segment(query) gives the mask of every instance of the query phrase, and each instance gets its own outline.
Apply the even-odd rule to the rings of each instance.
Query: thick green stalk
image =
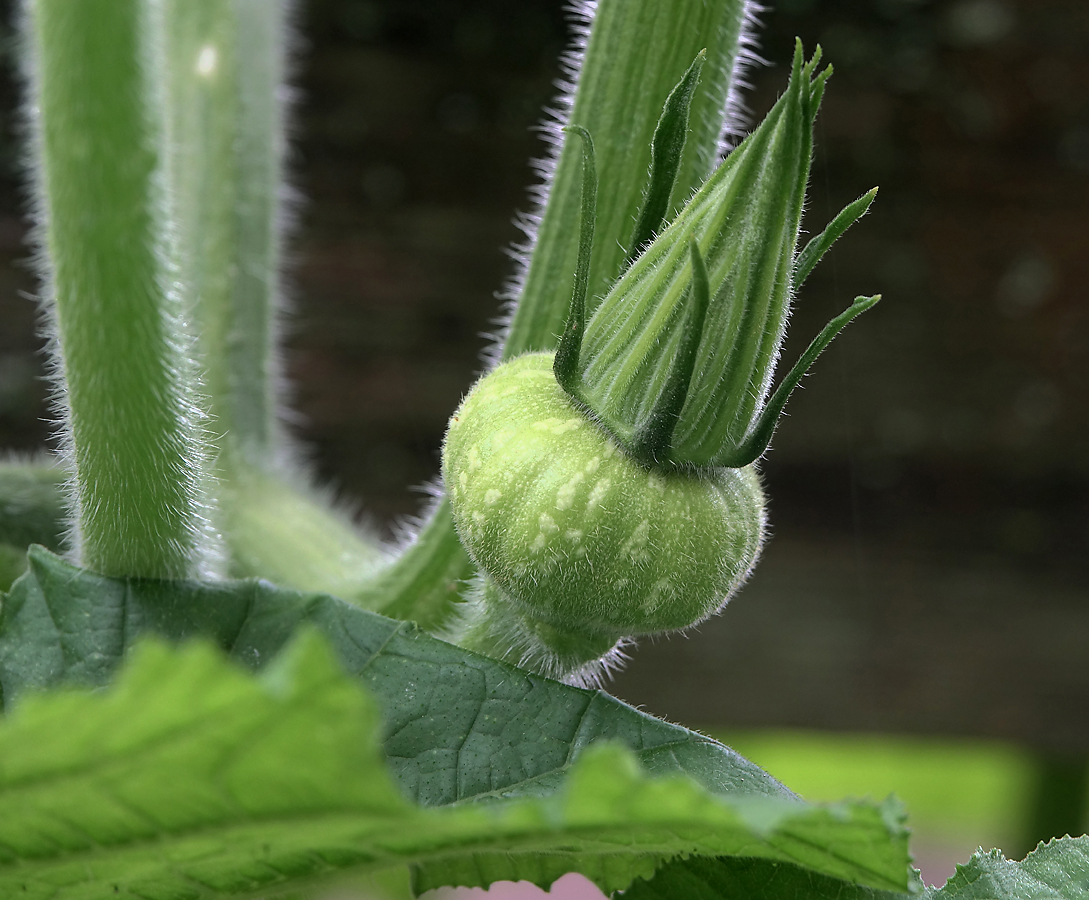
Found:
[[[740,70],[748,59],[752,11],[746,0],[670,0],[600,0],[573,97],[565,98],[562,105],[570,104],[570,123],[586,127],[595,141],[599,187],[594,257],[589,282],[587,316],[623,268],[647,184],[651,160],[651,142],[665,101],[702,49],[707,51],[700,84],[691,102],[691,132],[681,159],[671,202],[675,212],[711,172],[719,155],[721,134],[738,130],[736,98]],[[563,324],[575,269],[580,202],[581,152],[578,143],[564,140],[532,246],[522,285],[512,298],[517,301],[503,348],[504,360],[532,350],[552,349]]]
[[[279,263],[278,194],[281,180],[282,130],[277,90],[283,79],[283,4],[266,0],[167,0],[163,7],[170,137],[169,180],[181,260],[182,288],[199,324],[205,388],[216,432],[223,436],[221,452],[263,466],[276,454],[277,438],[274,374],[274,325]]]
[[[41,255],[53,264],[46,272],[46,294],[59,344],[59,369],[65,381],[66,440],[75,468],[76,517],[82,564],[109,575],[172,578],[207,572],[214,558],[206,522],[206,473],[202,425],[180,297],[175,284],[163,170],[165,125],[160,84],[155,68],[158,8],[138,0],[30,0],[25,52],[28,61]]]
[[[560,117],[547,127],[557,147],[568,109],[570,123],[587,128],[595,142],[600,185],[593,258],[587,297],[587,313],[622,268],[648,182],[652,139],[666,99],[702,49],[708,53],[690,111],[692,127],[677,174],[672,207],[679,207],[712,170],[720,151],[722,135],[739,131],[737,100],[741,70],[750,57],[752,4],[743,0],[599,0],[584,52],[570,59],[568,77],[578,85],[559,101]],[[554,348],[567,314],[577,263],[582,180],[581,148],[576,140],[564,143],[550,183],[541,188],[540,228],[530,232],[526,263],[508,298],[516,304],[500,354],[505,360],[530,350]],[[472,574],[472,565],[458,541],[446,500],[438,504],[412,544],[360,597],[367,606],[432,626],[445,620],[457,597],[457,583]],[[582,26],[591,26],[587,12]]]
[[[206,394],[218,447],[219,504],[231,556],[230,571],[235,576],[258,575],[295,588],[345,594],[374,571],[383,555],[292,471],[276,410],[278,367],[276,352],[284,140],[282,101],[287,10],[276,0],[168,0],[163,7],[170,136],[169,176],[186,305],[197,323]]]

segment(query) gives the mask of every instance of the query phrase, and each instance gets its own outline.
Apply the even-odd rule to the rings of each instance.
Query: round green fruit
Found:
[[[479,381],[452,417],[443,450],[443,476],[460,538],[476,564],[488,575],[512,609],[549,632],[577,634],[606,641],[685,628],[718,611],[748,574],[760,550],[765,524],[763,496],[754,467],[654,471],[635,461],[559,387],[553,375],[553,354],[527,354],[502,365]]]

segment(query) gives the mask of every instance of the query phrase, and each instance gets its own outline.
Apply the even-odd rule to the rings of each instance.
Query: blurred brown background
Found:
[[[784,357],[792,360],[823,324],[859,293],[883,292],[885,300],[839,338],[792,401],[763,468],[775,530],[759,572],[723,615],[694,633],[642,647],[612,689],[657,714],[699,727],[776,725],[1015,738],[1059,759],[1089,754],[1089,74],[1089,4],[1081,0],[782,0],[763,15],[762,52],[771,63],[753,72],[749,107],[760,116],[784,87],[793,36],[822,45],[835,70],[820,120],[806,228],[817,232],[841,206],[877,183],[882,189],[871,213],[830,253],[800,295]],[[566,24],[557,0],[311,0],[301,5],[293,173],[303,200],[291,249],[292,313],[285,356],[300,433],[319,473],[386,528],[421,505],[416,486],[435,476],[445,420],[473,378],[497,309],[493,294],[512,270],[501,249],[517,237],[510,216],[527,205],[528,159],[543,149],[531,128],[551,95]],[[40,357],[24,245],[10,64],[0,85],[4,111],[0,185],[0,445],[27,449],[46,441]]]

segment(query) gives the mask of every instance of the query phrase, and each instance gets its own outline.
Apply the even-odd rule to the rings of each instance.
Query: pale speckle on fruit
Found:
[[[538,522],[539,529],[542,534],[550,535],[559,531],[559,527],[553,518],[546,513],[542,513],[539,517]]]
[[[601,456],[594,456],[587,464],[585,467],[585,473],[589,475],[595,474],[600,466],[601,460]]]
[[[557,436],[573,431],[581,427],[586,421],[582,416],[571,417],[563,420],[557,417],[551,417],[534,422],[532,427],[536,430],[544,431]]]
[[[458,483],[461,489],[464,490],[467,488],[468,482],[468,475],[466,471],[461,471],[458,476]]]
[[[672,582],[669,578],[661,578],[652,585],[649,596],[642,607],[645,613],[651,614],[659,607],[666,596],[672,596],[674,589]]]
[[[567,529],[564,534],[565,539],[572,544],[576,544],[580,543],[585,533],[580,529]]]
[[[473,444],[469,451],[468,460],[469,471],[475,471],[482,465],[478,444]]]
[[[577,488],[584,481],[584,475],[580,472],[576,472],[569,481],[558,490],[556,500],[556,508],[561,511],[569,509],[572,506]]]
[[[611,486],[611,480],[607,478],[597,481],[590,493],[587,503],[587,510],[590,511],[597,507],[604,498]]]
[[[539,532],[534,539],[530,546],[530,549],[535,552],[539,552],[545,547],[546,537],[544,533]]]
[[[490,506],[494,505],[501,497],[502,495],[500,491],[496,489],[490,489],[485,492],[484,501],[485,505]]]
[[[473,523],[479,525],[483,525],[486,520],[486,516],[482,513],[478,512],[473,512],[472,517]]]
[[[660,495],[664,494],[666,486],[665,479],[655,473],[650,473],[647,475],[648,485]]]
[[[521,378],[538,379],[542,379],[550,381],[554,383],[554,375],[550,367],[547,369],[522,369],[516,372],[516,377]]]
[[[625,589],[630,582],[629,578],[624,577],[624,578],[617,579],[614,583],[614,588],[617,590],[621,590]]]
[[[643,520],[634,530],[629,538],[622,546],[620,551],[622,555],[628,555],[632,562],[637,562],[647,557],[646,548],[649,537],[649,520]]]

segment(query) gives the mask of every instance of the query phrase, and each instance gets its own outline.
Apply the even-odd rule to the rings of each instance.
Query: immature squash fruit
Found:
[[[443,452],[443,474],[460,538],[471,556],[516,611],[562,633],[571,632],[608,651],[623,636],[653,634],[687,627],[715,613],[751,570],[765,533],[763,496],[754,467],[653,471],[634,460],[564,392],[553,375],[553,354],[528,354],[502,365],[478,382],[452,418]]]
[[[825,327],[773,391],[772,378],[793,293],[834,240],[868,209],[874,191],[849,206],[799,253],[797,241],[812,148],[812,127],[829,69],[816,74],[817,58],[805,64],[798,46],[789,88],[757,130],[732,152],[670,224],[654,215],[640,217],[626,269],[587,317],[587,286],[597,188],[592,140],[586,130],[572,126],[583,142],[582,227],[569,317],[555,353],[531,353],[506,362],[480,380],[452,418],[444,446],[443,474],[459,536],[481,573],[449,637],[464,646],[567,680],[589,681],[616,656],[625,638],[687,628],[719,610],[755,564],[765,533],[764,499],[753,463],[764,453],[787,398],[817,356],[850,320],[876,303],[878,297],[860,298]],[[666,158],[652,165],[650,194],[669,196],[673,178]],[[699,57],[666,105],[690,98],[699,70]],[[673,110],[658,128],[681,128],[686,117]]]

